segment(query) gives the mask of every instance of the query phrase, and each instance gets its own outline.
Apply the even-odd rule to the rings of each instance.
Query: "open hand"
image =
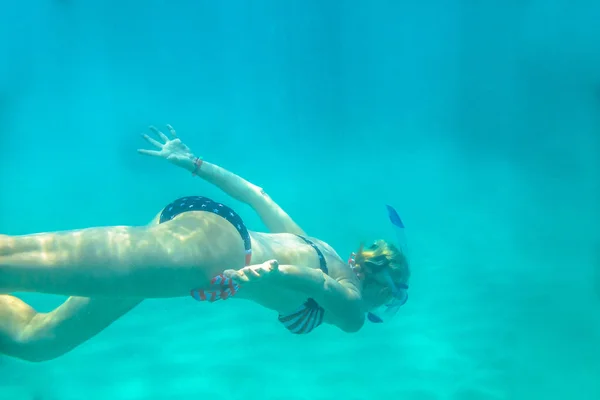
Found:
[[[229,278],[239,285],[250,284],[259,281],[263,281],[277,273],[279,269],[279,263],[275,260],[270,260],[260,264],[247,266],[239,270],[227,270],[224,272],[224,276]]]
[[[166,125],[172,138],[171,139],[166,135],[153,126],[149,128],[160,141],[156,140],[148,135],[143,133],[142,137],[159,150],[138,149],[138,153],[156,157],[163,158],[176,165],[187,169],[194,168],[195,157],[187,145],[186,145],[178,138],[175,129],[170,125]]]
[[[220,300],[225,300],[235,295],[240,289],[242,284],[246,285],[260,281],[265,283],[268,277],[272,276],[279,271],[279,263],[275,260],[271,260],[264,263],[248,266],[238,270],[229,269],[211,279],[210,286],[204,289],[195,289],[191,291],[192,297],[199,301],[203,301],[214,302]]]

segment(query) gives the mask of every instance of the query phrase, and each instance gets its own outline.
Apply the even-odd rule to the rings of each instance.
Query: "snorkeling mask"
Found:
[[[391,288],[393,297],[389,302],[367,313],[368,320],[374,323],[381,323],[394,317],[397,313],[400,307],[404,305],[408,299],[408,285],[395,283],[392,278],[386,264],[384,263],[379,264],[379,269],[376,261],[369,266],[372,273],[381,273],[387,284]],[[399,249],[403,254],[407,255],[407,244],[404,229],[404,225],[396,210],[392,206],[386,205],[389,219],[395,229],[397,236]],[[356,263],[355,258],[356,254],[352,253],[348,262],[351,267],[355,269]]]

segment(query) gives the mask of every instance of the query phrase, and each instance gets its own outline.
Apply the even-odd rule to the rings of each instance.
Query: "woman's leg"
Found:
[[[116,227],[94,228],[66,232],[48,233],[13,237],[0,235],[0,289],[8,292],[27,291],[90,297],[127,297],[150,298],[188,296],[190,289],[207,286],[212,277],[225,269],[244,264],[243,244],[235,227],[221,217],[211,213],[191,211],[181,214],[174,219],[159,225],[143,227]]]
[[[143,299],[127,298],[93,298],[71,297],[50,313],[39,313],[27,304],[16,297],[8,295],[0,295],[0,353],[30,361],[46,361],[63,355],[100,332],[120,317],[135,307]]]

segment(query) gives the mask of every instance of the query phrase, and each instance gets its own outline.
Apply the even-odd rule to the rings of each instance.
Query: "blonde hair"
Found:
[[[355,259],[356,267],[360,275],[368,278],[370,273],[374,272],[378,272],[384,269],[388,270],[394,282],[401,284],[406,284],[410,277],[410,270],[408,261],[404,253],[394,245],[384,240],[377,240],[372,245],[367,248],[361,245],[356,255]]]

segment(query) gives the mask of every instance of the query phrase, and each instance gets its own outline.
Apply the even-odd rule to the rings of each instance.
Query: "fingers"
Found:
[[[211,279],[211,287],[207,289],[203,289],[201,288],[192,290],[191,293],[192,297],[199,301],[203,301],[214,302],[220,300],[225,300],[235,295],[240,290],[240,286],[234,282],[234,280],[225,276],[225,273],[231,271],[227,271],[222,274],[217,275]]]
[[[247,284],[259,280],[264,277],[268,276],[269,272],[278,271],[279,265],[276,260],[271,260],[264,263],[248,266],[236,271],[231,269],[224,271],[222,275],[224,278],[229,279],[238,284]]]
[[[237,273],[230,278],[236,283],[241,285],[242,284],[248,283],[250,282],[247,276],[240,272],[241,273]]]
[[[248,279],[258,278],[261,276],[260,275],[259,271],[251,266],[249,267],[247,267],[242,270]]]
[[[246,283],[249,281],[248,277],[244,274],[243,270],[239,271],[234,270],[230,269],[231,270],[225,270],[223,274],[226,278],[230,279],[239,284]]]
[[[173,138],[177,138],[177,135],[175,129],[169,124],[166,125],[166,126]]]
[[[237,285],[241,285],[246,284],[249,282],[247,278],[244,276],[245,277],[241,277],[237,274],[232,276],[229,279]]]
[[[150,137],[146,134],[142,134],[142,137],[151,144],[156,147],[160,149],[162,149],[163,145],[154,139]]]
[[[137,149],[138,153],[151,156],[160,156],[160,152],[159,151],[142,149]]]
[[[228,269],[223,272],[223,276],[225,276],[227,278],[233,279],[237,273],[237,271],[232,269]]]
[[[276,260],[270,260],[266,262],[270,265],[270,266],[273,271],[278,271],[279,267],[278,261]]]
[[[150,126],[149,129],[153,132],[165,143],[169,141],[168,137],[160,131],[155,127],[154,126]]]

